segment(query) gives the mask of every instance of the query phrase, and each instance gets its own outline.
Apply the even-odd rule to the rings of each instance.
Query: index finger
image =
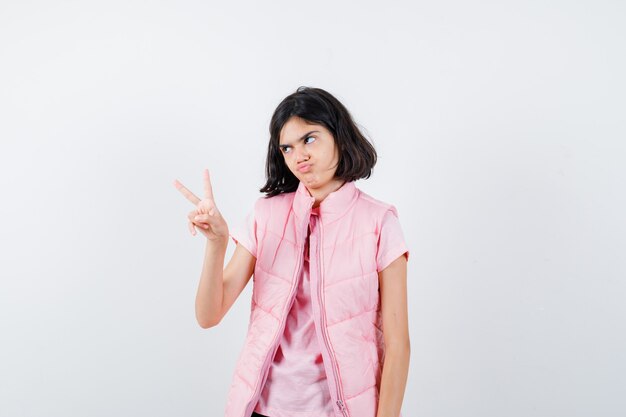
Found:
[[[206,168],[203,173],[204,175],[204,186],[205,198],[209,199],[214,200],[213,195],[212,186],[210,180],[209,172]]]
[[[197,205],[201,200],[194,194],[181,183],[177,180],[174,181],[174,186],[191,202],[195,205]]]

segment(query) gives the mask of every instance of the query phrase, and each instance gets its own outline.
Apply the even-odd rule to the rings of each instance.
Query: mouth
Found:
[[[301,172],[308,172],[310,169],[311,165],[309,164],[302,164],[297,167],[297,170]]]

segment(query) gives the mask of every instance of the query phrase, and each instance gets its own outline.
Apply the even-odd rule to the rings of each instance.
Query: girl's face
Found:
[[[297,116],[292,116],[284,125],[281,131],[279,141],[279,149],[289,170],[308,188],[320,188],[330,183],[334,177],[338,162],[338,151],[332,133],[322,125],[312,124]]]

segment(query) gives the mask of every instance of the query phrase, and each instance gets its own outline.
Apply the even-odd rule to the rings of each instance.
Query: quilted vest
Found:
[[[376,259],[378,238],[381,220],[388,209],[397,213],[394,206],[375,199],[357,188],[353,182],[346,182],[343,186],[328,195],[320,204],[319,239],[310,238],[310,269],[311,301],[316,330],[336,417],[376,417],[380,384],[385,352],[381,317]],[[295,297],[297,280],[303,266],[303,255],[310,215],[315,200],[301,181],[296,191],[267,198],[263,196],[256,200],[254,209],[257,256],[253,277],[253,288],[248,329],[243,348],[237,360],[227,398],[225,417],[250,417],[259,398],[285,326],[287,316]]]

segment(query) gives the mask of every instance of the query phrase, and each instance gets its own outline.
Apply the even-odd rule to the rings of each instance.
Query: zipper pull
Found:
[[[343,401],[341,400],[337,400],[336,403],[341,412],[345,411],[345,407]]]

